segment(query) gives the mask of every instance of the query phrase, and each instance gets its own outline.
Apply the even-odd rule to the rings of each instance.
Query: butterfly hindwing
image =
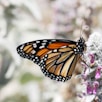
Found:
[[[20,56],[24,58],[30,59],[31,60],[35,63],[39,65],[42,71],[45,75],[46,76],[50,77],[52,79],[59,81],[65,81],[69,79],[71,77],[78,59],[79,55],[74,53],[74,48],[76,48],[76,42],[68,40],[56,40],[52,39],[50,40],[39,40],[26,43],[21,45],[17,47],[17,51]]]

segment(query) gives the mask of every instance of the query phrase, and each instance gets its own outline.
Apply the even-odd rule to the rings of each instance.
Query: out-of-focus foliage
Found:
[[[30,73],[27,73],[27,72],[23,74],[22,75],[20,79],[20,81],[23,85],[24,84],[30,81],[41,81],[43,78],[39,76],[36,76]]]
[[[47,0],[0,0],[0,102],[79,102],[80,99],[77,96],[77,92],[83,91],[80,84],[79,86],[80,80],[73,76],[71,80],[66,83],[58,83],[55,81],[53,81],[48,78],[44,77],[39,67],[35,64],[25,59],[20,58],[16,52],[16,48],[19,44],[33,40],[41,39],[54,38],[54,37],[59,38],[69,38],[67,39],[78,38],[80,35],[80,27],[82,23],[82,19],[84,20],[84,24],[85,24],[90,28],[86,30],[85,29],[83,35],[86,39],[92,31],[96,30],[100,30],[102,26],[101,18],[102,14],[102,0]],[[79,68],[79,66],[78,65],[76,70],[75,71],[75,75],[77,72],[77,74],[81,72]]]
[[[10,79],[11,78],[6,78],[8,69],[10,66],[13,59],[12,58],[10,53],[6,51],[8,50],[4,49],[1,47],[2,51],[0,52],[1,54],[0,58],[1,56],[0,60],[1,58],[1,62],[2,66],[1,64],[0,77],[0,86],[5,85]]]
[[[15,94],[15,95],[4,100],[3,102],[28,102],[27,96],[23,96],[23,95],[20,96],[19,94]]]

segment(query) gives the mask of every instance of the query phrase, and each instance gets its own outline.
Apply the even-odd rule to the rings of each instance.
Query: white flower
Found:
[[[91,34],[86,44],[87,44],[88,48],[87,46],[88,53],[90,51],[94,52],[93,51],[96,53],[102,50],[102,34],[101,34],[97,32],[96,32],[92,34]]]
[[[97,32],[96,32],[92,34],[91,34],[87,42],[86,41],[87,47],[87,53],[92,53],[96,55],[95,58],[96,56],[96,62],[98,65],[102,65],[101,63],[102,61],[102,34],[101,34]]]
[[[93,45],[99,46],[97,47],[102,47],[102,34],[101,34],[97,32],[93,32],[95,33],[91,34],[88,40],[87,45],[90,45],[88,46]],[[102,48],[101,48],[101,49],[102,49]]]

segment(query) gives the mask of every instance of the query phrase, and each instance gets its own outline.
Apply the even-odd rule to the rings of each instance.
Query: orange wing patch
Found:
[[[70,44],[69,47],[74,48],[76,48],[76,45],[74,44]]]
[[[58,60],[56,59],[60,57],[58,55],[53,57],[52,57],[47,60],[46,63],[47,64],[48,64],[53,61]]]
[[[71,51],[73,49],[69,48],[60,48],[59,50],[60,52],[64,52]]]
[[[54,73],[55,75],[59,75],[60,73],[60,71],[63,65],[63,63],[61,64],[59,64],[56,69]]]
[[[55,64],[53,67],[52,65],[51,69],[50,67],[48,71],[51,73],[54,73],[56,66]]]
[[[73,63],[71,67],[68,72],[68,76],[71,76],[72,75],[75,68],[77,62],[80,56],[81,55],[76,55],[74,59],[73,58]]]
[[[30,54],[33,49],[33,47],[30,43],[30,45],[25,46],[23,49],[24,52],[28,54]]]
[[[57,52],[59,53],[51,53],[48,55],[48,59],[55,56],[59,55],[61,53]]]
[[[46,48],[42,48],[44,49],[39,50],[36,55],[39,56],[40,56],[40,58],[44,56],[47,52],[48,52],[50,51]]]
[[[61,73],[62,76],[66,77],[67,75],[67,73],[70,67],[71,62],[72,62],[75,56],[74,54],[68,61],[67,59],[67,62],[65,64]]]
[[[73,53],[73,51],[69,52],[67,52],[62,54],[61,57],[57,60],[57,64],[63,62],[63,60],[67,59],[69,57],[67,56],[71,56],[69,55]]]
[[[49,44],[48,47],[50,49],[57,49],[63,46],[68,46],[70,44],[66,43],[57,42],[55,43]]]

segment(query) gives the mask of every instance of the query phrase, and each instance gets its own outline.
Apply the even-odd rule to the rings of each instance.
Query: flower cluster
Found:
[[[85,37],[89,37],[89,33],[90,34],[92,30],[91,28],[94,28],[94,30],[98,28],[98,27],[101,23],[101,16],[100,18],[101,13],[102,5],[101,7],[102,1],[100,0],[95,1],[97,0],[92,1],[94,0],[70,0],[72,1],[66,0],[55,0],[55,2],[53,4],[53,8],[54,14],[52,20],[53,22],[52,23],[53,27],[52,25],[52,30],[55,35],[56,38],[63,38],[61,37],[65,38],[69,38],[68,39],[72,38],[72,34],[74,38],[75,37],[79,37],[80,35],[80,31],[81,27],[80,27],[82,23],[82,19],[84,21],[85,25],[86,25],[90,28],[88,30],[84,30],[85,36]],[[98,16],[95,16],[96,15]]]
[[[100,100],[100,97],[99,97],[102,93],[102,77],[101,79],[102,73],[102,42],[101,37],[102,39],[102,34],[96,32],[92,34],[91,34],[87,42],[86,41],[87,48],[86,52],[83,57],[85,61],[86,62],[82,63],[82,65],[84,69],[82,74],[82,78],[84,81],[85,86],[86,84],[86,94],[89,95],[94,95],[98,97],[98,100]]]

